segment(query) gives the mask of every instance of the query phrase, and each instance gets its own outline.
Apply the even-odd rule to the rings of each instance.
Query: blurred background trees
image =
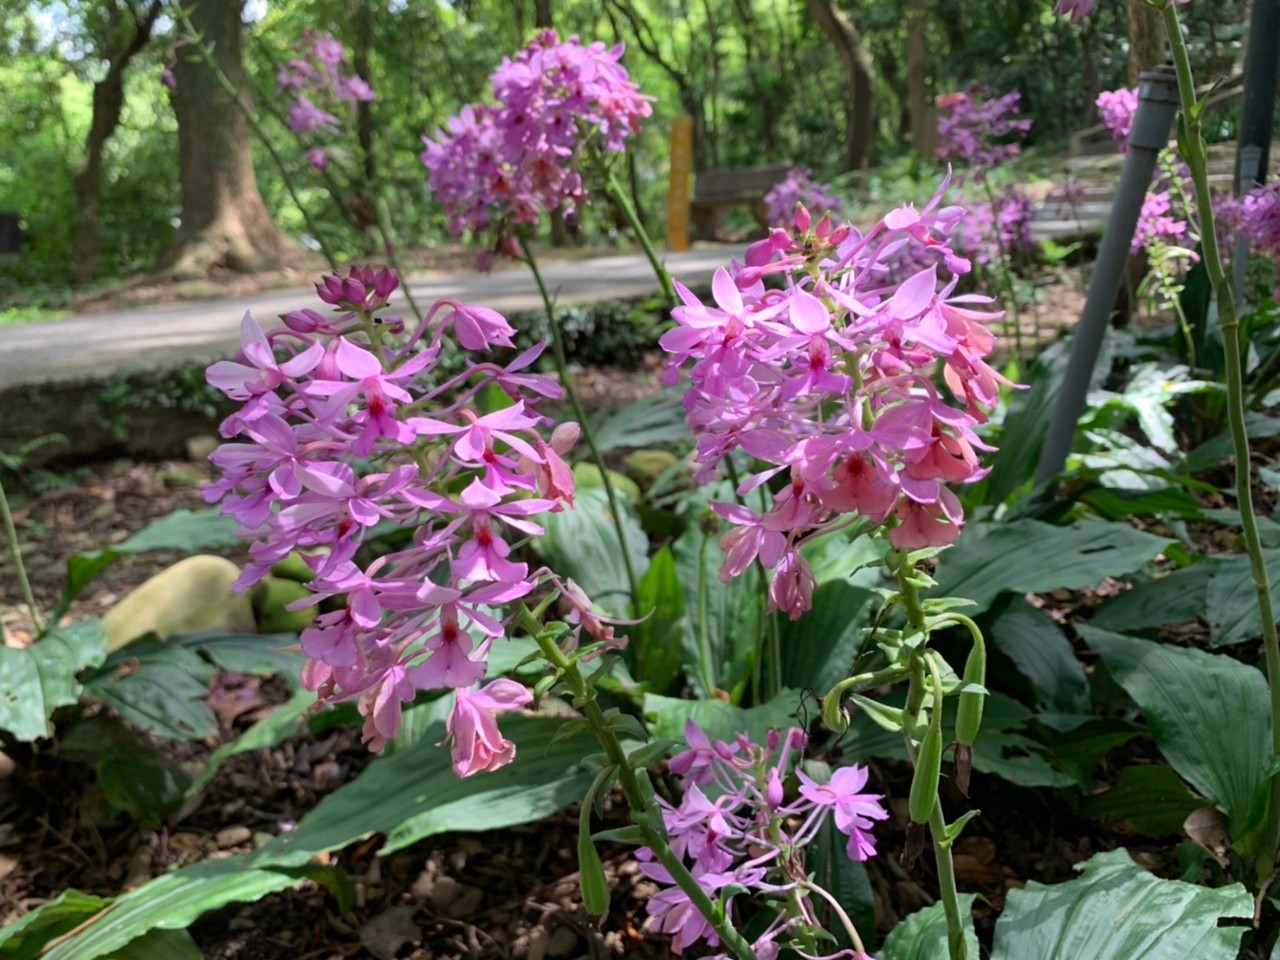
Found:
[[[370,186],[388,198],[401,243],[418,248],[443,241],[443,221],[426,188],[419,141],[467,102],[485,97],[489,72],[540,26],[550,24],[562,33],[627,44],[626,66],[643,89],[656,97],[655,117],[627,159],[643,210],[662,209],[669,120],[682,113],[695,118],[695,168],[753,166],[787,160],[808,166],[823,180],[875,166],[882,176],[908,175],[933,162],[934,97],[977,82],[999,92],[1022,90],[1023,113],[1037,118],[1028,140],[1031,159],[1063,148],[1071,131],[1094,122],[1093,99],[1163,54],[1144,21],[1139,0],[1106,4],[1078,30],[1052,15],[1052,0],[455,0],[447,4],[413,0],[198,0],[185,8],[215,49],[219,64],[268,128],[316,226],[347,256],[375,253]],[[254,270],[278,265],[315,242],[281,175],[239,109],[182,37],[172,9],[158,0],[0,0],[0,81],[8,108],[0,114],[0,209],[19,212],[27,235],[23,255],[0,262],[0,299],[153,271]],[[329,30],[346,46],[351,67],[378,93],[375,102],[360,105],[356,145],[346,163],[353,180],[318,175],[281,120],[275,78],[304,29]],[[1231,0],[1201,0],[1186,10],[1194,44],[1207,73],[1239,63],[1248,5]],[[601,210],[585,230],[607,233],[612,220]],[[171,91],[161,79],[168,67],[177,83]]]

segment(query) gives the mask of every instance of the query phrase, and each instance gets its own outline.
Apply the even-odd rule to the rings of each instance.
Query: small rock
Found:
[[[398,905],[390,908],[366,921],[360,928],[359,935],[364,947],[378,960],[394,960],[400,950],[405,944],[420,939],[422,932],[414,919],[415,907],[407,905]]]
[[[153,632],[162,640],[176,634],[219,628],[235,632],[254,632],[256,627],[248,594],[236,594],[231,587],[240,574],[237,565],[222,557],[199,555],[182,560],[152,577],[130,593],[103,616],[102,623],[108,639],[107,650],[113,651],[142,635]]]
[[[483,903],[485,893],[480,889],[464,884],[448,877],[443,877],[437,881],[431,893],[430,901],[434,910],[441,915],[450,919],[463,919],[475,913]]]
[[[215,835],[215,842],[219,849],[226,849],[247,843],[252,839],[253,833],[249,827],[241,825],[225,827]]]
[[[9,777],[16,771],[16,764],[14,760],[5,753],[0,752],[0,781]]]

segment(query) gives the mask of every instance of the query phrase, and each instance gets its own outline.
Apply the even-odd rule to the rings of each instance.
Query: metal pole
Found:
[[[1128,150],[1090,281],[1083,313],[1074,333],[1072,350],[1041,452],[1035,476],[1037,486],[1058,474],[1064,467],[1086,399],[1097,360],[1122,283],[1133,235],[1151,182],[1159,151],[1167,145],[1179,102],[1175,73],[1169,65],[1140,75],[1139,105],[1128,140]]]
[[[1280,69],[1280,0],[1254,0],[1248,33],[1239,144],[1233,187],[1236,197],[1246,193],[1256,184],[1264,183],[1268,173],[1273,111],[1276,96],[1277,76]],[[1247,237],[1237,233],[1234,254],[1234,287],[1237,304],[1242,304],[1248,256]]]

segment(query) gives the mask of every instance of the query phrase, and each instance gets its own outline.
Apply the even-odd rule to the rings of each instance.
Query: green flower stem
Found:
[[[638,614],[639,593],[637,580],[633,567],[617,498],[606,464],[600,452],[585,411],[578,396],[568,369],[562,334],[554,303],[542,277],[531,248],[522,238],[520,242],[524,258],[532,273],[544,304],[552,339],[553,357],[560,379],[578,421],[593,462],[598,469],[617,535],[629,590],[631,612]]]
[[[610,726],[591,689],[575,661],[568,657],[545,632],[542,625],[528,609],[522,607],[520,618],[523,626],[535,639],[543,655],[564,677],[569,689],[612,765],[616,768],[621,786],[631,811],[633,822],[640,827],[646,844],[698,911],[714,929],[723,947],[740,960],[756,960],[751,944],[732,926],[717,903],[713,901],[670,847],[661,825],[661,812],[652,801],[652,789],[646,790],[642,785],[615,732]]]
[[[36,603],[21,553],[20,543],[13,517],[2,483],[0,483],[0,517],[3,521],[6,537],[14,562],[22,597],[28,608],[38,636],[44,632],[44,624]]]
[[[618,205],[641,246],[661,286],[664,299],[668,308],[676,307],[677,302],[672,279],[664,264],[658,258],[656,251],[640,219],[629,194],[617,181],[614,173],[610,169],[606,179],[606,192]]]
[[[339,271],[338,262],[326,243],[321,232],[295,190],[292,179],[284,162],[254,110],[246,103],[240,92],[222,70],[214,58],[212,44],[204,44],[186,12],[179,11],[180,19],[188,37],[196,38],[205,60],[205,64],[211,71],[226,94],[233,100],[269,153],[279,170],[287,191],[301,214],[308,229],[318,245],[330,268],[335,274]]]
[[[1206,151],[1187,46],[1181,30],[1176,4],[1165,1],[1162,12],[1175,66],[1185,132],[1184,160],[1192,172],[1199,216],[1204,262],[1216,300],[1224,346],[1227,394],[1227,415],[1235,461],[1235,483],[1240,516],[1261,619],[1271,703],[1272,755],[1280,755],[1280,648],[1265,561],[1252,497],[1250,448],[1245,421],[1244,384],[1239,325],[1231,284],[1224,267],[1218,245],[1208,176]],[[1263,876],[1269,872],[1280,849],[1280,772],[1273,776],[1266,845],[1259,866]]]
[[[401,278],[401,289],[416,319],[421,323],[423,319],[423,314],[412,293],[410,279],[400,265],[395,249],[395,244],[391,230],[389,213],[385,197],[378,189],[376,185],[370,185],[376,196],[374,203],[377,217],[377,225],[387,259],[391,266]]]
[[[928,819],[939,880],[940,893],[948,931],[949,960],[969,960],[950,844],[947,838],[947,826],[942,810],[942,800],[940,794]],[[897,572],[900,594],[910,628],[928,638],[930,625],[924,613],[916,585],[910,581],[910,571],[905,559]],[[942,710],[942,697],[940,681],[935,666],[925,658],[932,676],[935,695],[934,710]],[[908,695],[908,705],[911,701],[913,692],[919,692],[918,673],[913,676]],[[904,732],[908,751],[914,767],[917,752],[909,737]]]

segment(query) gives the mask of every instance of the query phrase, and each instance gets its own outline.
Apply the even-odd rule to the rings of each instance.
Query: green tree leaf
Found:
[[[1065,634],[1053,619],[1027,602],[1024,597],[1017,597],[993,620],[988,634],[993,646],[1006,656],[1031,685],[1037,704],[1047,710],[1064,713],[1089,712],[1089,692],[1084,670]]]
[[[1010,891],[1004,913],[997,922],[992,960],[1051,960],[1086,957],[1097,960],[1232,960],[1237,956],[1245,926],[1218,926],[1221,918],[1252,918],[1253,900],[1241,884],[1214,889],[1158,878],[1134,864],[1124,849],[1096,855],[1081,866],[1082,876],[1066,883],[1049,886],[1030,881],[1025,888]]]

